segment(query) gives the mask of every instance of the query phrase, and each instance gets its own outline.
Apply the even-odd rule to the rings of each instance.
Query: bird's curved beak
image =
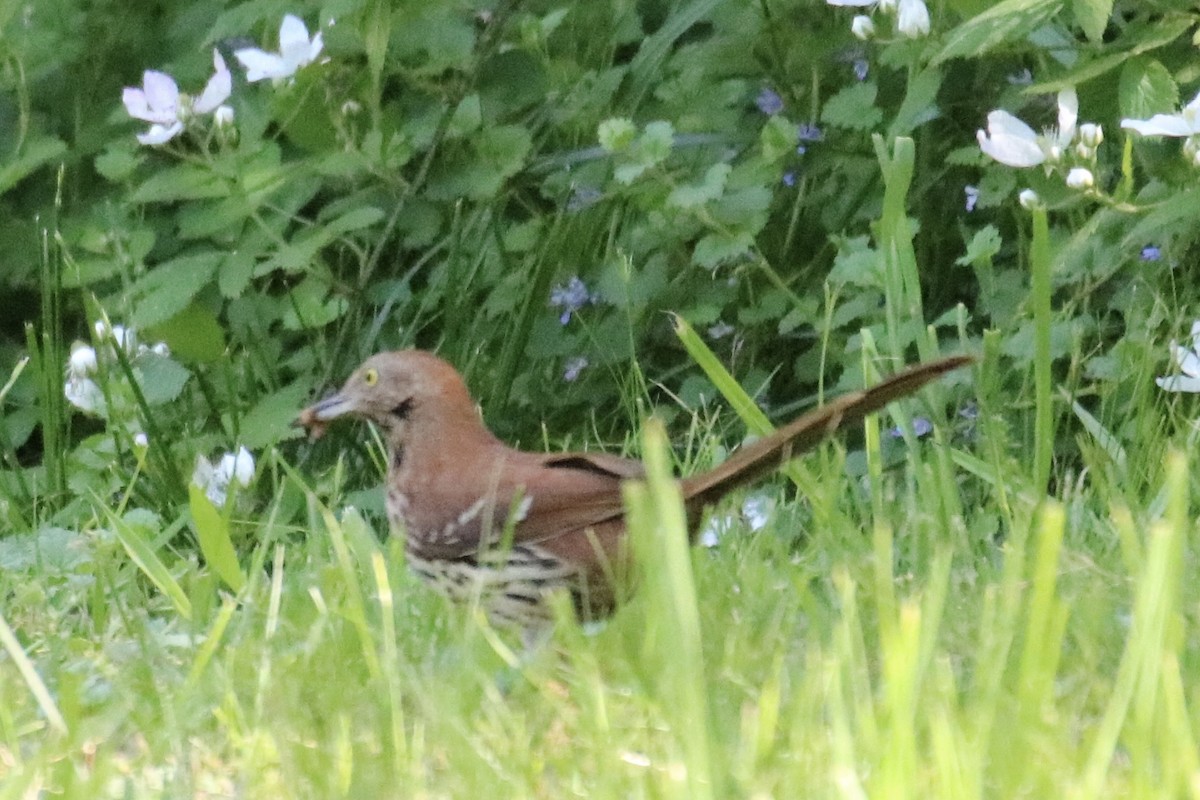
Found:
[[[292,424],[296,427],[303,427],[308,431],[312,439],[318,439],[324,434],[327,423],[342,416],[352,413],[357,409],[353,399],[341,393],[336,393],[302,410]]]

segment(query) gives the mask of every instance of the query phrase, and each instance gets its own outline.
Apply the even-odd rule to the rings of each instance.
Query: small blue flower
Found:
[[[965,208],[968,213],[974,211],[979,198],[979,191],[978,187],[968,185],[964,187],[964,192],[966,197]]]
[[[914,436],[918,438],[928,435],[933,429],[931,421],[927,418],[919,416],[912,419],[912,428]],[[888,434],[893,438],[902,438],[904,434],[901,427],[897,426],[889,429]]]
[[[1161,248],[1154,245],[1148,245],[1141,250],[1140,256],[1142,261],[1152,262],[1159,261],[1162,256]]]
[[[818,142],[823,141],[824,137],[823,131],[817,126],[805,123],[801,123],[797,129],[797,133],[799,141],[804,142]]]
[[[564,326],[568,324],[573,313],[577,311],[590,302],[594,302],[595,298],[589,291],[585,283],[578,276],[574,276],[564,285],[553,287],[550,294],[550,306],[563,309],[559,322]]]
[[[797,178],[795,172],[791,171],[784,173],[781,180],[784,185],[790,188],[795,187]]]
[[[853,70],[856,77],[860,82],[865,81],[869,73],[869,62],[865,59],[855,59],[853,63]]]
[[[585,357],[579,355],[568,360],[564,367],[563,377],[564,381],[571,382],[575,381],[578,377],[582,370],[589,366],[589,360]]]
[[[755,104],[760,111],[764,114],[770,116],[780,113],[784,107],[783,101],[779,94],[769,87],[764,87],[755,99]]]

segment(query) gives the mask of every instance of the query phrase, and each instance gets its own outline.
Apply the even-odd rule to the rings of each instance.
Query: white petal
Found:
[[[1200,377],[1200,356],[1194,350],[1180,346],[1177,342],[1172,341],[1170,345],[1172,357],[1183,373],[1188,376],[1193,377]]]
[[[255,464],[254,459],[250,452],[244,447],[240,447],[234,459],[232,474],[242,486],[249,486],[254,476],[255,468]]]
[[[977,140],[982,151],[998,162],[1015,167],[1029,167],[1042,163],[1047,157],[1035,140],[1019,135],[1014,135],[1004,132],[1005,125],[993,125],[993,118],[1000,113],[1010,117],[1004,112],[992,112],[989,116],[989,129],[992,133],[991,138],[982,130],[977,131]],[[1017,123],[1027,128],[1019,119],[1010,118]]]
[[[66,382],[64,389],[65,397],[70,404],[89,414],[96,414],[101,413],[104,407],[104,399],[102,390],[95,382],[88,378],[74,378]]]
[[[309,46],[306,64],[316,60],[323,49],[323,34],[319,32],[314,35],[314,36]]]
[[[284,54],[290,49],[302,46],[306,51],[309,45],[309,36],[307,28],[303,20],[294,14],[286,14],[282,20],[279,33],[279,41],[280,53]]]
[[[1058,133],[1055,141],[1061,146],[1066,146],[1074,137],[1078,114],[1078,100],[1076,91],[1072,86],[1060,91],[1058,95]]]
[[[827,5],[842,7],[862,7],[872,5],[877,0],[827,0]]]
[[[168,126],[157,124],[152,125],[150,129],[145,133],[136,135],[139,142],[144,145],[154,146],[166,143],[180,133],[184,128],[183,123],[178,121]]]
[[[295,70],[288,71],[284,61],[279,55],[267,52],[257,48],[248,48],[235,51],[234,55],[247,71],[246,78],[248,82],[255,82],[267,79],[273,79],[289,77]]]
[[[1180,115],[1156,114],[1148,120],[1123,119],[1120,127],[1132,130],[1144,136],[1154,136],[1187,137],[1196,132],[1188,122]]]
[[[155,121],[150,117],[153,113],[150,108],[145,93],[142,89],[131,87],[125,87],[122,94],[122,100],[128,113],[132,118],[145,121]]]
[[[1165,391],[1174,392],[1200,393],[1200,377],[1182,376],[1171,376],[1156,378],[1155,381],[1158,386]]]
[[[69,358],[69,370],[72,375],[83,377],[96,371],[98,365],[96,351],[91,347],[86,345],[75,348],[72,352]]]
[[[904,36],[908,38],[918,38],[929,33],[930,27],[930,18],[928,10],[923,0],[900,0],[898,8],[897,23],[897,29]]]
[[[170,75],[157,71],[149,70],[144,73],[144,89],[148,104],[152,112],[165,115],[163,119],[148,120],[164,123],[175,120],[178,111],[179,91],[176,83]]]
[[[232,88],[232,77],[219,51],[213,49],[215,73],[209,80],[200,96],[196,99],[193,108],[196,113],[206,114],[214,110],[224,102],[230,96]]]

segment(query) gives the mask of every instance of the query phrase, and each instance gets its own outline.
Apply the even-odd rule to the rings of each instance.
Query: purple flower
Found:
[[[823,132],[818,126],[805,123],[801,123],[797,129],[797,133],[799,141],[804,142],[816,142],[823,141],[824,136]]]
[[[919,438],[929,434],[933,428],[931,421],[927,418],[919,416],[912,419],[912,428],[914,436]],[[889,429],[888,433],[893,438],[902,438],[904,434],[901,428],[899,426]]]
[[[769,87],[764,87],[755,99],[755,104],[762,113],[769,116],[780,113],[784,107],[783,101],[779,94]]]
[[[966,196],[965,207],[967,212],[973,212],[979,199],[979,191],[978,187],[968,185],[964,187],[965,198]]]
[[[1154,245],[1148,245],[1142,249],[1140,254],[1141,260],[1149,262],[1159,261],[1162,257],[1161,248]]]
[[[589,366],[589,360],[585,357],[579,355],[568,360],[564,366],[563,379],[568,382],[572,382],[576,380],[583,369]]]
[[[589,291],[585,283],[578,276],[574,276],[564,285],[553,287],[550,294],[550,306],[562,309],[560,323],[565,326],[570,320],[572,314],[590,302],[594,302],[595,298]]]

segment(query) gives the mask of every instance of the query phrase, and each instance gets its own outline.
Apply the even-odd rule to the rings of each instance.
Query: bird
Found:
[[[554,618],[547,598],[559,590],[568,591],[581,620],[599,620],[611,614],[624,594],[630,560],[621,484],[644,477],[642,461],[599,452],[527,452],[510,447],[488,430],[461,374],[449,362],[426,350],[409,349],[378,353],[368,358],[349,376],[340,390],[302,410],[295,421],[316,440],[333,421],[350,416],[368,420],[380,428],[389,451],[384,503],[390,527],[404,538],[406,561],[417,576],[454,601],[479,603],[492,623],[511,624],[527,632],[544,629]],[[866,390],[849,393],[808,412],[738,450],[713,469],[677,480],[694,540],[705,510],[730,492],[768,474],[839,430],[973,360],[958,354],[910,367]]]

